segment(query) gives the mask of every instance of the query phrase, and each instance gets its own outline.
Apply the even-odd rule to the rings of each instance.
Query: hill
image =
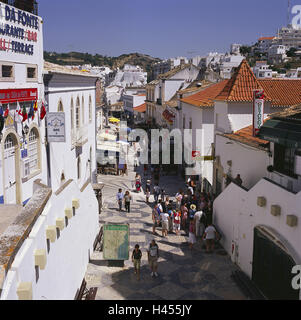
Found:
[[[61,65],[75,65],[90,64],[93,66],[107,66],[114,69],[118,67],[122,69],[125,64],[137,65],[141,66],[147,73],[151,72],[151,65],[155,62],[161,61],[161,59],[152,57],[148,55],[137,53],[124,54],[120,56],[116,57],[112,57],[104,56],[97,54],[94,55],[87,53],[74,52],[64,53],[49,52],[45,51],[44,54],[44,59],[49,62],[54,63]]]

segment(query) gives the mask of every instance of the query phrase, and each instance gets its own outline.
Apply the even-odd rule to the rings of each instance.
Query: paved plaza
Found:
[[[135,175],[134,171],[130,171],[127,177],[104,175],[99,178],[105,185],[103,192],[104,200],[104,208],[99,220],[102,226],[105,222],[124,223],[130,223],[130,256],[136,243],[139,244],[143,254],[141,264],[141,280],[137,280],[131,260],[125,261],[124,267],[108,267],[106,262],[102,258],[102,252],[96,251],[92,254],[85,278],[87,282],[87,287],[98,287],[96,300],[195,300],[246,299],[231,278],[231,273],[236,267],[222,248],[217,248],[213,254],[206,254],[199,241],[191,251],[188,246],[188,238],[182,230],[181,235],[169,234],[167,238],[161,238],[161,228],[157,228],[157,236],[152,235],[152,220],[151,216],[152,204],[146,205],[144,192],[138,193],[134,192],[132,185]],[[158,263],[158,278],[152,278],[147,259],[147,249],[151,239],[155,239],[159,246],[160,256]],[[130,190],[134,200],[131,206],[131,213],[119,212],[117,207],[116,194],[120,187],[123,191]],[[159,184],[164,187],[168,195],[174,196],[178,189],[184,186],[182,179],[176,176],[162,176]]]

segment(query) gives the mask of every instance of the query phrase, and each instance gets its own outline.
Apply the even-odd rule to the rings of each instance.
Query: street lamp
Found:
[[[26,124],[24,128],[24,131],[26,135],[29,133],[29,128],[27,124]]]

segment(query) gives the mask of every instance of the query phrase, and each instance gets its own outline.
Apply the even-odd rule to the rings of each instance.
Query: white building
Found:
[[[253,68],[254,76],[255,74],[256,78],[272,78],[273,76],[273,70],[269,68],[271,67],[265,62],[267,61],[256,61],[256,65]]]
[[[182,137],[184,137],[184,129],[192,129],[192,137],[191,146],[185,144],[183,139],[184,147],[188,148],[190,155],[193,150],[199,152],[202,159],[198,161],[199,166],[196,169],[196,175],[199,176],[199,182],[201,183],[203,190],[212,191],[213,179],[213,161],[203,158],[206,157],[210,157],[215,153],[212,145],[214,141],[214,100],[227,83],[227,79],[216,84],[204,86],[199,92],[179,99],[178,103],[179,115],[178,124],[174,127],[181,129],[182,133]]]
[[[288,47],[288,49],[292,48],[299,48],[301,45],[301,29],[295,28],[290,25],[286,26],[288,27],[283,27],[278,31],[279,43],[283,45],[284,46]]]
[[[168,72],[174,68],[184,64],[186,64],[190,63],[186,57],[178,57],[174,58],[170,58],[153,64],[152,66],[153,74],[152,73],[153,79],[157,79],[160,74],[164,74]]]
[[[262,37],[258,39],[257,47],[259,52],[262,53],[267,53],[269,48],[277,41],[277,38],[275,37]]]
[[[118,70],[113,81],[112,81],[110,85],[113,86],[119,86],[124,88],[129,87],[138,87],[136,86],[143,87],[147,82],[147,72],[144,72],[142,68],[138,66],[134,66],[126,64],[125,63],[123,70]]]
[[[234,67],[235,68],[236,68],[240,65],[244,58],[245,57],[239,54],[231,55],[227,54],[221,59],[219,68],[220,70],[220,76],[224,79],[230,79],[232,75]]]
[[[240,44],[231,44],[230,53],[231,54],[236,55],[240,55],[240,49],[242,45]]]
[[[301,77],[301,67],[298,67],[300,68],[288,70],[286,73],[286,77],[288,78],[295,79],[300,79]]]
[[[171,124],[169,117],[163,116],[168,113],[171,117],[175,118],[176,114],[172,109],[177,106],[177,91],[183,89],[187,88],[190,84],[198,78],[200,69],[193,65],[187,64],[185,65],[180,65],[177,67],[164,74],[159,76],[159,79],[153,81],[146,85],[146,101],[147,107],[146,116],[149,121],[155,121],[157,125],[167,127],[173,126],[173,121]]]
[[[4,123],[4,127],[1,134],[1,147],[0,151],[1,157],[0,180],[0,204],[17,204],[21,205],[25,203],[31,198],[33,191],[33,182],[35,179],[42,178],[43,162],[43,154],[41,151],[44,140],[43,131],[44,121],[39,121],[39,113],[35,111],[35,116],[34,120],[30,119],[18,124],[16,112],[18,102],[21,108],[25,107],[28,114],[32,104],[37,101],[40,108],[44,97],[42,74],[43,68],[43,27],[42,18],[0,2],[0,38],[1,42],[0,53],[0,103],[2,104],[4,113],[9,108],[10,112]],[[18,15],[23,16],[25,21],[27,16],[32,22],[30,25],[13,18]],[[5,31],[11,28],[19,28],[18,36],[14,37]]]
[[[132,115],[133,117],[134,113],[134,108],[140,106],[145,103],[146,95],[141,93],[142,94],[137,94],[137,93],[135,94],[124,94],[122,98],[124,105],[124,111]]]
[[[272,64],[278,64],[286,61],[287,56],[286,53],[288,49],[289,48],[283,45],[275,44],[271,46],[270,46],[268,50],[268,61]]]
[[[260,138],[255,138],[250,135],[239,133],[222,137],[224,145],[221,150],[220,161],[228,160],[228,165],[231,164],[232,169],[241,170],[245,177],[241,178],[251,184],[245,189],[232,182],[214,202],[214,213],[215,221],[222,233],[222,244],[233,260],[253,281],[264,295],[270,299],[301,299],[300,290],[292,289],[292,268],[301,263],[300,211],[301,189],[300,148],[300,108],[292,108],[291,110],[276,114],[264,124],[260,131]],[[226,141],[231,141],[232,144],[225,145]],[[258,146],[264,141],[264,148]],[[279,281],[274,282],[275,277]]]

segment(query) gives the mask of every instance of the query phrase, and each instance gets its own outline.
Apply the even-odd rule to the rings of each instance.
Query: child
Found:
[[[137,274],[137,279],[140,280],[140,269],[142,253],[140,249],[138,244],[136,244],[132,254],[132,261],[134,265],[135,270],[135,274]]]

